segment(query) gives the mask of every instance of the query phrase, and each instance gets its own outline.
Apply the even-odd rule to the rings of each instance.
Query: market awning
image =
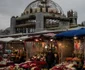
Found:
[[[21,41],[19,40],[25,40],[31,37],[26,36],[23,36],[21,37],[15,38],[14,41],[19,41],[17,40]]]
[[[77,31],[78,30],[68,30],[70,31],[66,31],[55,35],[57,37],[73,37]]]
[[[0,38],[0,41],[5,42],[9,42],[15,39],[11,37],[7,37],[5,38]]]
[[[75,36],[84,36],[85,34],[85,28],[82,28],[78,30],[77,31],[75,34]]]
[[[72,30],[66,31],[55,35],[55,37],[70,37],[77,36],[81,36],[85,35],[85,28],[80,28],[82,29]]]
[[[53,37],[57,34],[51,33],[46,33],[48,34],[43,34],[44,36]]]

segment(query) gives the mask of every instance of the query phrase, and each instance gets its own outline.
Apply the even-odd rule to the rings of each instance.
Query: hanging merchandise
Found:
[[[76,50],[80,50],[80,40],[75,40],[74,43],[74,49]]]
[[[0,55],[3,55],[4,51],[4,48],[2,44],[0,44]]]
[[[35,43],[33,41],[32,47],[35,48],[36,48]]]
[[[45,42],[42,42],[42,46],[44,49],[45,45]]]
[[[0,50],[4,49],[3,48],[3,47],[0,43]]]

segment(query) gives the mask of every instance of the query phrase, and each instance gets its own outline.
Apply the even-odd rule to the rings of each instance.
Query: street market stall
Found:
[[[4,67],[8,65],[14,63],[8,59],[9,55],[11,51],[6,49],[8,47],[7,44],[13,40],[15,39],[11,37],[6,37],[8,38],[0,38],[0,53],[1,51],[0,58],[1,58],[0,63],[0,67]]]
[[[82,61],[80,61],[82,66],[85,65],[84,60],[85,62],[85,43],[84,45],[85,41],[85,37],[84,39],[85,33],[85,28],[80,28],[82,29],[72,30],[71,30],[57,34],[56,35],[57,38],[61,37],[65,39],[66,38],[68,38],[73,39],[74,43],[74,47],[73,45],[74,49],[72,55],[74,57],[76,57],[80,59]]]
[[[0,67],[0,70],[41,70],[42,66],[47,64],[46,63],[45,61],[25,61],[25,62],[18,64],[12,64],[8,66],[2,67]]]
[[[1,41],[5,41],[5,52],[9,53],[9,57],[7,57],[11,60],[9,65],[7,62],[8,62],[8,58],[5,62],[5,65],[3,65],[5,66],[1,65],[2,68],[9,67],[10,65],[17,66],[14,64],[19,63],[20,65],[23,61],[23,63],[26,61],[21,60],[21,63],[19,60],[21,55],[26,55],[25,56],[25,60],[30,60],[37,63],[41,63],[41,66],[39,67],[44,67],[43,64],[45,65],[46,63],[44,56],[45,58],[45,56],[44,52],[45,54],[48,48],[51,48],[52,45],[53,47],[55,46],[51,44],[55,44],[51,41],[54,41],[49,39],[52,35],[51,33],[50,35],[48,34],[43,35],[36,35],[28,37],[29,36],[23,36],[16,38],[9,38],[11,39],[7,38],[2,38],[0,39]],[[3,40],[6,39],[8,40]],[[32,56],[32,60],[31,58]],[[48,40],[50,41],[47,41]],[[24,51],[24,54],[23,53]],[[14,62],[11,62],[12,61]]]

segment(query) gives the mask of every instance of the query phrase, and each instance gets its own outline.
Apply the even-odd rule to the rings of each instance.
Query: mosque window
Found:
[[[59,25],[59,20],[55,19],[46,19],[45,26],[45,27],[49,28],[50,27],[58,27]]]
[[[66,25],[66,22],[63,22],[63,25]]]
[[[26,15],[27,14],[30,12],[26,11]]]
[[[35,14],[37,11],[37,9],[35,9]]]
[[[74,20],[70,19],[70,23],[73,23],[73,21]]]
[[[32,29],[30,28],[26,28],[26,33],[31,33],[32,31]]]
[[[23,33],[23,29],[21,27],[20,29],[20,33]]]
[[[36,30],[34,28],[30,28],[30,33],[34,32]]]
[[[19,28],[16,28],[16,33],[19,33]]]
[[[23,28],[23,33],[26,33],[26,28]]]
[[[46,7],[46,12],[48,12],[48,7]]]
[[[30,13],[32,13],[33,9],[31,7],[30,9]]]
[[[31,34],[32,30],[30,27],[30,32]]]
[[[40,9],[40,12],[42,12],[42,6]]]

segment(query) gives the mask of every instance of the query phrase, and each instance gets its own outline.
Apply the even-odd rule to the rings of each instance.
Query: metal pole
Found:
[[[85,65],[85,43],[82,44],[84,44],[83,46],[84,50],[84,65]],[[85,38],[84,37],[84,42],[85,42]]]

